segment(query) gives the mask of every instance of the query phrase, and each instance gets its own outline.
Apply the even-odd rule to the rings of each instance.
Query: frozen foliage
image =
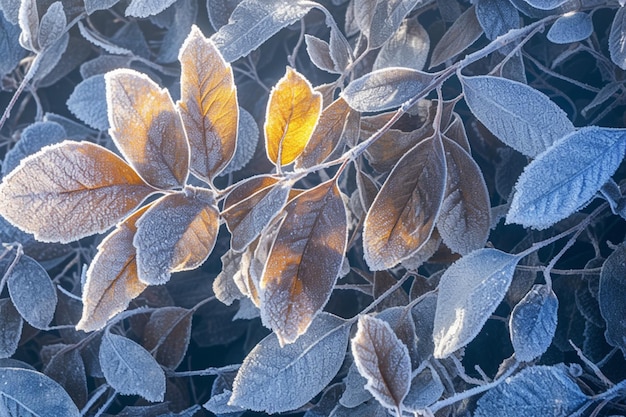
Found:
[[[67,102],[68,109],[78,118],[94,129],[105,131],[109,128],[109,122],[107,116],[105,80],[103,75],[95,75],[84,80],[77,85]]]
[[[548,39],[552,42],[560,44],[563,44],[581,41],[588,38],[593,32],[593,24],[591,16],[589,14],[582,12],[578,12],[572,14],[566,15],[559,18],[551,27],[547,34]]]
[[[6,153],[2,167],[2,175],[6,175],[19,165],[20,161],[26,157],[35,153],[48,145],[58,143],[65,139],[67,135],[66,130],[59,124],[55,122],[49,122],[37,122],[30,125],[22,131],[20,139],[14,147]]]

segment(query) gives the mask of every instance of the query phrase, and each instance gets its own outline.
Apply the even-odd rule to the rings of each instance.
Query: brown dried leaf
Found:
[[[213,249],[217,236],[219,224],[219,214],[212,191],[188,186],[182,192],[169,194],[156,201],[137,222],[137,232],[133,240],[133,244],[137,250],[137,263],[139,280],[149,285],[156,285],[163,284],[168,281],[172,272],[194,269],[201,265],[207,258]]]
[[[431,58],[430,68],[437,66],[454,57],[463,51],[477,40],[482,35],[483,30],[476,16],[475,10],[475,6],[472,5],[458,18],[446,32],[434,49]]]
[[[103,232],[115,224],[137,206],[154,190],[143,181],[130,166],[109,150],[89,142],[65,141],[61,143],[45,147],[35,154],[24,159],[17,168],[5,177],[0,187],[0,214],[12,223],[27,232],[33,233],[36,239],[45,242],[59,242],[66,243],[96,233]]]
[[[379,187],[375,180],[365,173],[359,169],[356,174],[356,179],[357,187],[361,204],[366,213],[369,209],[379,191]]]
[[[125,158],[148,183],[160,189],[169,189],[183,186],[188,175],[189,163],[189,148],[181,119],[177,112],[167,89],[162,89],[146,75],[130,69],[118,69],[105,74],[107,103],[110,128],[109,133]]]
[[[227,166],[234,155],[237,143],[238,121],[239,109],[231,66],[224,60],[212,41],[204,37],[197,27],[193,26],[189,35],[180,50],[179,57],[181,64],[181,99],[177,104],[191,148],[191,169],[194,174],[203,179],[210,181]]]
[[[371,270],[380,270],[389,269],[418,251],[429,240],[442,204],[446,181],[446,162],[440,136],[437,135],[421,142],[403,156],[393,169],[370,208],[365,220],[363,234],[364,256]]]
[[[262,236],[259,247],[266,245],[270,237],[272,243],[259,284],[261,307],[261,317],[265,325],[274,330],[277,335],[281,345],[292,343],[305,332],[313,319],[321,310],[329,298],[342,265],[347,241],[347,217],[342,197],[336,183],[332,180],[324,183],[299,195],[285,207],[284,214],[276,218],[271,224],[279,226],[276,236]]]
[[[287,165],[294,161],[303,150],[312,134],[320,115],[322,102],[322,95],[314,90],[308,80],[293,69],[288,67],[285,76],[279,80],[270,93],[266,114],[266,120],[264,128],[265,135],[267,156],[274,164]],[[278,161],[280,154],[280,164]]]
[[[471,154],[471,149],[465,128],[464,124],[461,118],[457,113],[453,113],[450,124],[446,128],[443,132],[443,136],[455,142],[465,150],[469,154]]]
[[[187,350],[191,334],[191,324],[193,315],[193,311],[179,307],[163,307],[152,313],[148,322],[144,330],[142,346],[154,356],[158,363],[170,369],[176,369],[183,359]]]

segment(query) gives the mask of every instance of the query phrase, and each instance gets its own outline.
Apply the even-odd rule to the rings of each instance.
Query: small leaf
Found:
[[[357,332],[351,342],[352,353],[359,373],[367,379],[366,389],[371,392],[380,403],[387,408],[396,409],[399,416],[403,401],[409,391],[411,380],[411,362],[407,348],[397,337],[387,322],[365,315],[359,317]]]
[[[421,94],[425,94],[429,89],[431,83],[435,78],[433,74],[407,68],[384,68],[365,75],[351,82],[343,91],[341,95],[353,109],[363,112],[376,112],[399,107],[405,102]]]
[[[233,393],[228,405],[240,407],[256,411],[264,411],[271,414],[293,410],[304,405],[325,388],[338,372],[344,359],[348,343],[350,326],[345,325],[345,321],[329,313],[320,313],[315,319],[307,332],[294,343],[281,347],[276,334],[271,334],[261,341],[247,356],[238,372],[233,387]]]
[[[475,6],[471,6],[459,17],[445,33],[433,50],[431,58],[430,68],[435,67],[454,57],[465,50],[477,40],[482,35],[483,30],[476,15]]]
[[[465,346],[476,337],[487,320],[505,296],[520,258],[516,256],[495,249],[488,248],[475,251],[463,257],[450,266],[441,277],[433,330],[435,345],[434,358],[445,358],[457,350]]]
[[[624,319],[625,310],[623,301],[626,296],[626,282],[624,279],[626,272],[626,244],[621,244],[608,256],[601,269],[598,298],[601,314],[606,324],[605,336],[608,343],[613,346],[620,348],[626,356],[626,322]]]
[[[11,357],[17,350],[21,335],[22,334],[23,322],[22,318],[9,298],[4,298],[0,300],[0,358],[2,359]]]
[[[305,37],[305,43],[307,48],[307,52],[314,65],[323,70],[332,73],[340,73],[335,68],[335,64],[330,54],[330,47],[327,42],[314,36],[306,34]]]
[[[446,165],[444,151],[439,137],[432,137],[421,142],[403,156],[393,169],[371,206],[365,219],[363,235],[364,256],[370,269],[375,270],[389,269],[416,252],[427,242],[433,231],[443,200],[446,181]]]
[[[615,172],[623,159],[626,151],[626,130],[588,126],[568,135],[540,155],[526,167],[515,186],[516,190],[506,219],[507,223],[516,223],[542,230],[549,227],[577,211],[587,204]]]
[[[125,12],[125,15],[135,17],[144,18],[155,15],[163,11],[172,5],[176,0],[152,0],[148,2],[141,0],[131,0],[131,1]]]
[[[169,279],[172,272],[196,269],[207,259],[214,247],[219,227],[218,211],[213,193],[207,189],[187,187],[183,192],[165,195],[152,205],[137,222],[137,231],[132,242],[137,250],[137,271],[139,280],[149,285],[158,285],[166,283]]]
[[[274,219],[273,223],[280,226],[268,256],[259,285],[261,305],[261,317],[264,325],[274,330],[281,345],[292,343],[305,332],[315,317],[328,301],[342,265],[347,242],[347,216],[342,197],[336,183],[330,180],[297,196],[284,209],[284,215]],[[264,245],[263,240],[268,235],[262,236],[259,246]]]
[[[368,44],[369,48],[374,49],[379,47],[385,43],[396,31],[405,17],[420,3],[427,3],[423,0],[372,0],[374,1],[359,2],[367,4],[356,4],[355,9],[360,10],[365,9],[367,14],[364,20],[360,19],[359,25],[363,33],[368,39]]]
[[[18,25],[14,24],[9,21],[5,10],[5,13],[0,13],[0,53],[3,58],[0,62],[0,76],[4,76],[12,72],[17,66],[22,59],[26,56],[27,52],[19,43],[20,29]]]
[[[314,7],[315,3],[304,0],[244,0],[237,5],[231,15],[227,25],[221,27],[211,38],[220,51],[227,62],[231,62],[249,54],[253,50],[257,48],[281,29],[301,19]]]
[[[364,388],[367,383],[367,379],[360,374],[354,362],[350,367],[346,376],[343,381],[345,386],[345,389],[339,401],[341,405],[347,408],[354,408],[371,399],[372,395],[369,391]]]
[[[428,33],[420,23],[415,19],[408,19],[403,21],[399,28],[387,42],[381,48],[377,56],[373,66],[373,70],[377,70],[390,67],[405,67],[417,70],[422,70],[425,66],[430,48],[430,39]]]
[[[68,392],[77,406],[83,407],[86,403],[88,398],[87,381],[84,363],[79,350],[71,347],[67,349],[62,348],[61,351],[54,355],[45,368],[44,373],[57,382]]]
[[[515,81],[491,76],[461,77],[466,101],[472,112],[490,131],[506,144],[528,156],[534,157],[544,151],[564,136],[573,131],[574,127],[567,117],[566,113],[546,96],[533,88]]]
[[[45,146],[58,143],[66,139],[67,134],[65,129],[60,124],[53,122],[35,122],[24,129],[21,134],[18,143],[6,153],[4,161],[2,164],[2,174],[6,176],[10,172],[18,166],[21,160],[39,151]]]
[[[187,178],[189,165],[189,148],[181,120],[167,90],[161,88],[144,74],[128,69],[118,69],[105,74],[108,113],[110,128],[109,133],[125,158],[149,184],[161,189],[167,189],[183,186]]]
[[[492,40],[508,32],[509,30],[518,28],[520,25],[520,16],[518,11],[513,4],[508,1],[492,0],[479,0],[476,4],[475,14],[488,39]]]
[[[515,357],[518,361],[529,362],[545,353],[551,343],[555,333],[557,322],[558,299],[554,293],[547,285],[535,285],[521,301],[516,305],[511,314],[509,325],[512,344],[515,351]]]
[[[79,417],[81,414],[67,392],[56,382],[43,374],[33,370],[11,367],[0,367],[0,409],[5,416],[42,417]]]
[[[302,152],[313,132],[320,116],[322,100],[321,94],[314,91],[308,80],[292,68],[287,67],[285,76],[281,78],[271,91],[266,112],[266,121],[264,127],[267,156],[274,164],[287,165],[294,161]],[[280,162],[277,161],[280,154]]]
[[[59,242],[66,243],[89,235],[107,230],[132,210],[153,191],[124,161],[107,149],[89,142],[65,141],[59,144],[45,147],[39,152],[23,160],[19,166],[3,179],[0,189],[0,214],[22,229],[34,234],[36,239],[46,242]]]
[[[576,12],[562,16],[554,22],[547,34],[547,37],[552,43],[563,44],[578,42],[588,38],[593,32],[593,24],[591,16],[589,14],[582,12]]]
[[[38,45],[43,50],[47,48],[53,44],[62,36],[66,29],[67,22],[62,1],[56,1],[50,5],[46,12],[42,17],[40,22],[38,36]]]
[[[143,346],[154,356],[158,363],[170,369],[176,369],[183,359],[187,350],[191,335],[191,326],[193,311],[178,307],[162,307],[151,314],[150,318],[144,329],[143,340]]]
[[[238,285],[235,281],[235,275],[239,274],[242,264],[243,253],[238,253],[231,249],[226,252],[221,258],[222,264],[222,269],[213,282],[212,288],[215,295],[218,300],[227,305],[231,305],[235,300],[239,300],[245,297],[244,293],[240,290]]]
[[[410,410],[416,411],[424,409],[438,400],[444,392],[444,386],[439,376],[435,370],[429,366],[428,366],[412,378],[411,383],[411,387],[404,401],[405,406]]]
[[[136,251],[132,243],[137,229],[136,222],[145,212],[149,206],[145,206],[135,212],[117,226],[98,246],[98,251],[87,271],[82,295],[83,305],[82,317],[76,326],[76,330],[91,331],[100,329],[106,325],[107,321],[120,312],[126,309],[131,301],[144,291],[147,285],[139,281],[137,274]]]
[[[626,71],[626,7],[619,7],[614,18],[610,29],[609,40],[609,49],[611,60],[622,69]]]
[[[106,331],[102,339],[99,352],[99,360],[107,383],[122,395],[138,395],[151,402],[163,402],[166,386],[166,381],[164,372],[154,358],[141,346],[128,338],[110,333]]]
[[[106,87],[104,75],[95,75],[84,80],[77,85],[67,101],[67,107],[76,117],[91,127],[101,131],[106,131],[109,127],[109,123],[107,115]]]
[[[57,301],[56,289],[45,269],[35,260],[22,254],[7,278],[7,284],[10,296],[16,308],[22,317],[32,326],[39,329],[46,329],[54,317]]]
[[[571,415],[583,405],[588,399],[568,374],[564,366],[535,366],[524,369],[516,375],[507,379],[489,391],[477,401],[477,407],[474,417],[520,417],[543,416],[564,416]]]
[[[196,26],[192,26],[191,32],[180,49],[179,58],[181,65],[181,100],[177,103],[183,122],[191,150],[191,171],[200,178],[210,181],[227,166],[236,151],[239,111],[232,69],[224,60],[211,40],[205,38]]]
[[[259,138],[259,129],[256,121],[252,115],[247,111],[240,107],[239,110],[239,123],[237,137],[237,146],[233,157],[230,162],[219,174],[223,176],[240,170],[246,166],[252,159],[255,153]]]
[[[549,10],[554,9],[567,2],[569,0],[523,0],[531,6],[541,10]]]
[[[20,4],[18,18],[18,22],[21,29],[21,32],[19,40],[20,44],[24,48],[33,52],[38,52],[40,49],[37,41],[39,28],[39,18],[36,0],[20,0]]]

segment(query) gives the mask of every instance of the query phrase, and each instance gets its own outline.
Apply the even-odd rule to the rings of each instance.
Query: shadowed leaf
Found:
[[[259,139],[259,129],[256,121],[252,115],[247,111],[240,107],[239,110],[239,123],[237,137],[237,146],[234,154],[228,165],[221,171],[220,175],[223,176],[240,170],[246,166],[252,159],[255,153]]]
[[[63,386],[70,395],[77,406],[83,407],[87,401],[88,397],[87,382],[84,363],[79,350],[72,348],[67,349],[63,349],[55,355],[52,358],[45,368],[44,373]]]
[[[155,15],[163,11],[172,5],[176,0],[152,0],[148,2],[141,0],[131,0],[131,1],[125,12],[126,16],[130,16],[142,18]]]
[[[625,310],[623,301],[626,296],[626,283],[624,279],[626,272],[626,245],[621,244],[607,258],[602,267],[599,286],[598,300],[601,314],[606,324],[605,336],[608,343],[613,346],[620,348],[623,353],[626,353],[626,323],[624,319]]]
[[[471,45],[483,34],[483,30],[476,16],[475,6],[471,6],[456,20],[439,41],[433,50],[431,58],[430,68],[435,67],[454,57],[465,50]]]
[[[2,174],[6,175],[18,166],[21,160],[41,150],[44,146],[56,144],[61,142],[67,138],[67,132],[61,125],[55,122],[35,122],[24,129],[21,134],[18,142],[6,153],[2,167]]]
[[[609,39],[609,49],[611,60],[622,69],[626,69],[626,7],[619,7],[611,25]]]
[[[377,56],[372,69],[376,70],[388,67],[405,67],[417,70],[422,70],[426,62],[430,48],[430,39],[428,33],[420,23],[415,19],[405,19],[398,29],[388,41],[381,48]]]
[[[564,44],[581,41],[588,38],[593,32],[593,22],[591,17],[589,14],[582,12],[576,12],[562,16],[554,22],[547,34],[547,37],[551,42],[559,44]]]
[[[24,321],[9,298],[4,298],[0,300],[0,358],[9,358],[16,352],[22,331]]]
[[[488,39],[492,40],[508,32],[509,30],[518,28],[520,25],[520,16],[518,11],[513,4],[508,1],[492,0],[480,0],[476,3],[475,14]]]
[[[98,74],[90,77],[84,80],[76,86],[67,101],[67,107],[75,116],[88,125],[93,128],[102,131],[106,131],[109,127],[109,123],[107,115],[106,86],[103,74]]]
[[[191,327],[193,311],[178,307],[163,307],[152,313],[148,322],[144,330],[143,341],[143,346],[154,356],[158,363],[170,369],[176,369],[183,359],[187,350],[191,335]]]
[[[357,1],[355,8],[357,11],[359,26],[364,34],[368,39],[368,44],[370,48],[374,49],[379,47],[385,43],[396,31],[405,17],[411,12],[411,10],[421,3],[426,3],[426,0],[367,0],[365,1]]]

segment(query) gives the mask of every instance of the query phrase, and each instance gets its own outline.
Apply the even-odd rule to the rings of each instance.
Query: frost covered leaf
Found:
[[[179,53],[179,59],[181,63],[181,100],[177,102],[191,149],[191,171],[200,178],[210,181],[227,166],[236,151],[239,111],[232,69],[224,60],[211,40],[205,38],[197,27],[193,26]]]
[[[244,292],[240,290],[238,285],[235,281],[235,276],[240,273],[241,268],[243,267],[242,263],[243,253],[238,253],[231,249],[221,256],[222,269],[213,282],[212,288],[215,295],[218,300],[227,305],[231,305],[236,300],[240,300],[245,296]]]
[[[61,351],[54,355],[44,369],[44,373],[60,384],[71,396],[75,404],[81,407],[85,405],[88,395],[86,375],[84,362],[78,349],[71,348],[67,350],[61,347]]]
[[[330,54],[330,47],[327,42],[314,36],[306,34],[305,39],[308,54],[311,60],[318,68],[331,73],[340,73],[342,72],[335,69],[335,64]]]
[[[217,30],[228,23],[229,18],[236,7],[242,0],[206,0],[206,7],[211,25],[215,30]]]
[[[23,160],[20,165],[4,178],[0,188],[0,214],[23,230],[34,234],[35,238],[41,241],[66,243],[89,235],[107,230],[132,210],[153,191],[124,161],[107,149],[89,142],[65,141],[59,144],[45,147],[39,152]]]
[[[535,157],[563,137],[575,129],[567,117],[566,113],[546,96],[533,88],[521,83],[503,78],[488,76],[477,76],[475,77],[461,77],[465,99],[472,113],[496,136],[506,144],[528,156]]]
[[[626,70],[626,7],[619,7],[616,13],[610,29],[609,40],[609,49],[611,60],[622,69]]]
[[[444,137],[443,144],[446,155],[447,177],[446,190],[437,222],[437,228],[446,246],[454,252],[464,255],[474,250],[482,248],[487,241],[490,229],[490,199],[482,173],[473,158],[460,146]]]
[[[10,416],[37,417],[55,417],[59,416],[70,417],[80,417],[79,411],[67,392],[57,382],[42,374],[33,370],[10,367],[0,367],[0,410],[3,415]]]
[[[233,157],[229,163],[220,174],[223,176],[240,170],[246,166],[251,160],[255,153],[259,138],[259,129],[256,121],[252,115],[247,111],[240,107],[239,110],[239,123],[237,137],[237,146]]]
[[[20,161],[28,156],[37,152],[45,146],[58,143],[66,139],[67,135],[66,130],[59,124],[55,122],[35,122],[24,129],[20,136],[20,140],[6,153],[4,161],[2,164],[2,174],[6,175],[19,165]]]
[[[215,244],[219,226],[218,211],[214,197],[212,192],[206,189],[187,187],[183,192],[165,195],[155,202],[137,222],[137,231],[132,242],[137,250],[137,271],[139,280],[149,285],[157,285],[166,283],[169,279],[172,272],[195,269],[201,265],[209,256]]]
[[[67,101],[67,107],[76,117],[91,127],[101,131],[106,131],[109,127],[109,123],[107,115],[106,86],[103,74],[93,76],[84,80],[77,85]]]
[[[135,17],[144,18],[155,15],[163,11],[172,5],[176,0],[153,0],[149,1],[139,0],[131,0],[131,1],[125,12],[125,15]]]
[[[412,98],[426,92],[435,77],[431,74],[408,68],[385,68],[369,73],[351,82],[343,91],[341,95],[353,109],[363,112],[373,112],[386,110],[398,107]]]
[[[468,48],[472,44],[482,35],[483,31],[476,15],[475,6],[471,6],[459,17],[445,33],[433,50],[431,58],[430,68],[437,66],[454,57]]]
[[[347,408],[354,408],[371,399],[372,395],[369,391],[364,388],[367,383],[367,379],[360,374],[354,362],[350,367],[346,376],[343,381],[345,386],[345,389],[339,401],[341,405]]]
[[[0,13],[0,53],[3,58],[0,62],[0,76],[3,76],[13,71],[18,65],[22,58],[26,56],[27,52],[19,43],[20,29],[18,25],[13,24],[5,18],[5,13]]]
[[[46,329],[54,317],[57,301],[56,289],[45,269],[35,260],[22,254],[7,278],[7,284],[10,296],[16,308],[22,317],[32,326],[38,329]]]
[[[121,0],[84,0],[85,8],[86,12],[90,15],[96,11],[101,10],[106,10],[112,7]]]
[[[515,185],[516,190],[506,219],[507,223],[516,223],[541,230],[549,227],[572,214],[587,204],[615,172],[623,159],[626,151],[626,130],[588,126],[570,134],[541,154],[527,166]]]
[[[286,73],[273,88],[270,94],[266,112],[266,121],[264,127],[267,156],[274,164],[287,165],[294,161],[302,152],[313,132],[320,116],[322,103],[322,97],[320,93],[315,91],[307,79],[292,68],[287,67]]]
[[[435,136],[421,142],[403,156],[393,169],[371,206],[365,219],[363,234],[364,256],[371,270],[384,270],[392,267],[416,252],[427,242],[433,231],[442,203],[446,186],[446,163],[443,147],[439,137]]]
[[[495,249],[488,248],[477,250],[463,257],[450,266],[441,277],[433,330],[435,346],[434,358],[444,358],[471,342],[480,331],[487,320],[505,296],[520,258],[516,256]]]
[[[547,37],[551,42],[559,44],[564,44],[581,41],[588,38],[593,32],[593,24],[591,16],[589,14],[582,12],[577,12],[562,16],[554,22],[547,34]]]
[[[38,44],[41,49],[42,50],[47,48],[56,42],[64,33],[66,29],[67,21],[65,14],[63,5],[61,1],[56,1],[50,5],[46,12],[42,17],[39,25],[38,38]]]
[[[187,350],[191,335],[191,327],[193,311],[179,307],[171,306],[173,307],[163,307],[153,312],[144,330],[143,339],[143,346],[154,356],[158,363],[170,369],[176,369],[183,359]]]
[[[278,178],[266,175],[252,177],[238,183],[236,188],[228,194],[224,202],[224,208],[221,214],[224,219],[231,234],[231,248],[236,251],[241,252],[258,237],[261,232],[267,225],[280,211],[286,202],[293,182],[287,181],[279,182]]]
[[[4,298],[0,300],[0,358],[9,358],[16,352],[21,335],[22,334],[23,322],[22,318],[9,298]]]
[[[435,370],[429,366],[428,366],[412,378],[410,389],[404,401],[405,407],[414,411],[422,410],[439,399],[444,392],[444,386],[439,376]]]
[[[264,325],[274,330],[281,345],[292,343],[306,332],[312,321],[328,301],[342,265],[347,242],[347,216],[340,190],[335,182],[330,180],[297,196],[285,207],[283,216],[274,219],[274,223],[280,226],[268,255],[259,285],[261,305],[261,317]],[[263,244],[264,235],[259,244]]]
[[[508,32],[510,30],[520,27],[520,16],[518,11],[513,4],[508,1],[494,0],[479,0],[476,4],[475,14],[478,20],[485,33],[486,37],[491,40]]]
[[[339,144],[351,111],[346,101],[340,97],[324,109],[321,114],[318,122],[310,138],[303,151],[295,161],[295,168],[308,168],[323,163],[332,153]]]
[[[578,386],[571,378],[563,365],[555,366],[535,366],[527,368],[490,390],[477,401],[477,408],[474,417],[521,417],[544,416],[563,416],[572,415],[587,399]]]
[[[602,267],[599,287],[598,300],[601,314],[606,324],[605,336],[608,343],[613,346],[619,347],[626,356],[626,323],[624,320],[624,314],[626,311],[624,307],[624,300],[626,296],[626,282],[623,277],[626,276],[626,244],[621,244],[607,258]]]
[[[358,331],[351,342],[351,349],[359,373],[367,379],[366,389],[370,391],[381,404],[387,408],[396,409],[399,416],[403,401],[409,391],[411,380],[411,362],[407,348],[398,338],[391,328],[388,323],[373,317],[365,315],[358,318]]]
[[[405,67],[417,70],[421,70],[424,68],[430,48],[430,39],[428,33],[420,23],[415,19],[405,19],[398,29],[388,41],[381,48],[377,56],[372,69],[376,70],[389,67]]]
[[[529,362],[545,353],[551,343],[555,333],[557,322],[558,299],[552,290],[547,285],[535,285],[521,301],[516,305],[511,314],[509,325],[512,344],[515,351],[515,357],[518,361]]]
[[[281,347],[276,334],[271,334],[261,341],[246,357],[236,377],[233,387],[233,394],[228,404],[256,411],[264,411],[271,414],[293,410],[305,404],[325,388],[334,377],[343,363],[349,339],[350,326],[345,325],[345,320],[324,312],[316,317],[306,333],[294,343]]]
[[[359,26],[364,35],[368,38],[368,44],[369,48],[374,49],[383,45],[396,31],[404,19],[411,11],[415,7],[421,3],[427,3],[423,0],[368,0],[358,2],[354,5],[360,16]]]
[[[183,186],[187,178],[189,165],[189,148],[181,120],[167,90],[161,88],[144,74],[128,69],[118,69],[105,74],[107,103],[110,128],[109,133],[125,158],[149,184],[161,189],[167,189]]]
[[[569,0],[523,0],[528,4],[533,7],[542,10],[550,10],[554,9],[567,2]]]
[[[130,301],[137,297],[148,286],[139,281],[137,274],[136,251],[132,243],[136,230],[136,222],[145,212],[149,206],[145,206],[135,212],[118,225],[98,246],[98,251],[87,271],[82,295],[83,305],[82,318],[76,326],[76,330],[93,331],[104,327],[108,320],[128,307]]]
[[[106,331],[103,336],[99,352],[99,359],[105,379],[109,385],[122,395],[139,395],[148,401],[155,402],[163,401],[166,387],[166,381],[164,372],[155,359],[142,346],[127,338]]]
[[[39,47],[38,42],[39,18],[36,0],[20,0],[20,3],[18,15],[18,21],[21,32],[19,39],[20,44],[24,48],[33,52],[39,52]]]
[[[156,60],[157,63],[172,63],[176,61],[180,50],[197,17],[198,11],[198,1],[190,0],[179,0],[175,7],[168,8],[162,13],[151,18],[152,22],[165,28],[166,32],[162,40]]]
[[[258,47],[281,29],[303,18],[317,4],[306,0],[245,0],[238,4],[231,15],[227,25],[221,27],[211,38],[220,51],[227,62],[232,62],[246,55]]]

